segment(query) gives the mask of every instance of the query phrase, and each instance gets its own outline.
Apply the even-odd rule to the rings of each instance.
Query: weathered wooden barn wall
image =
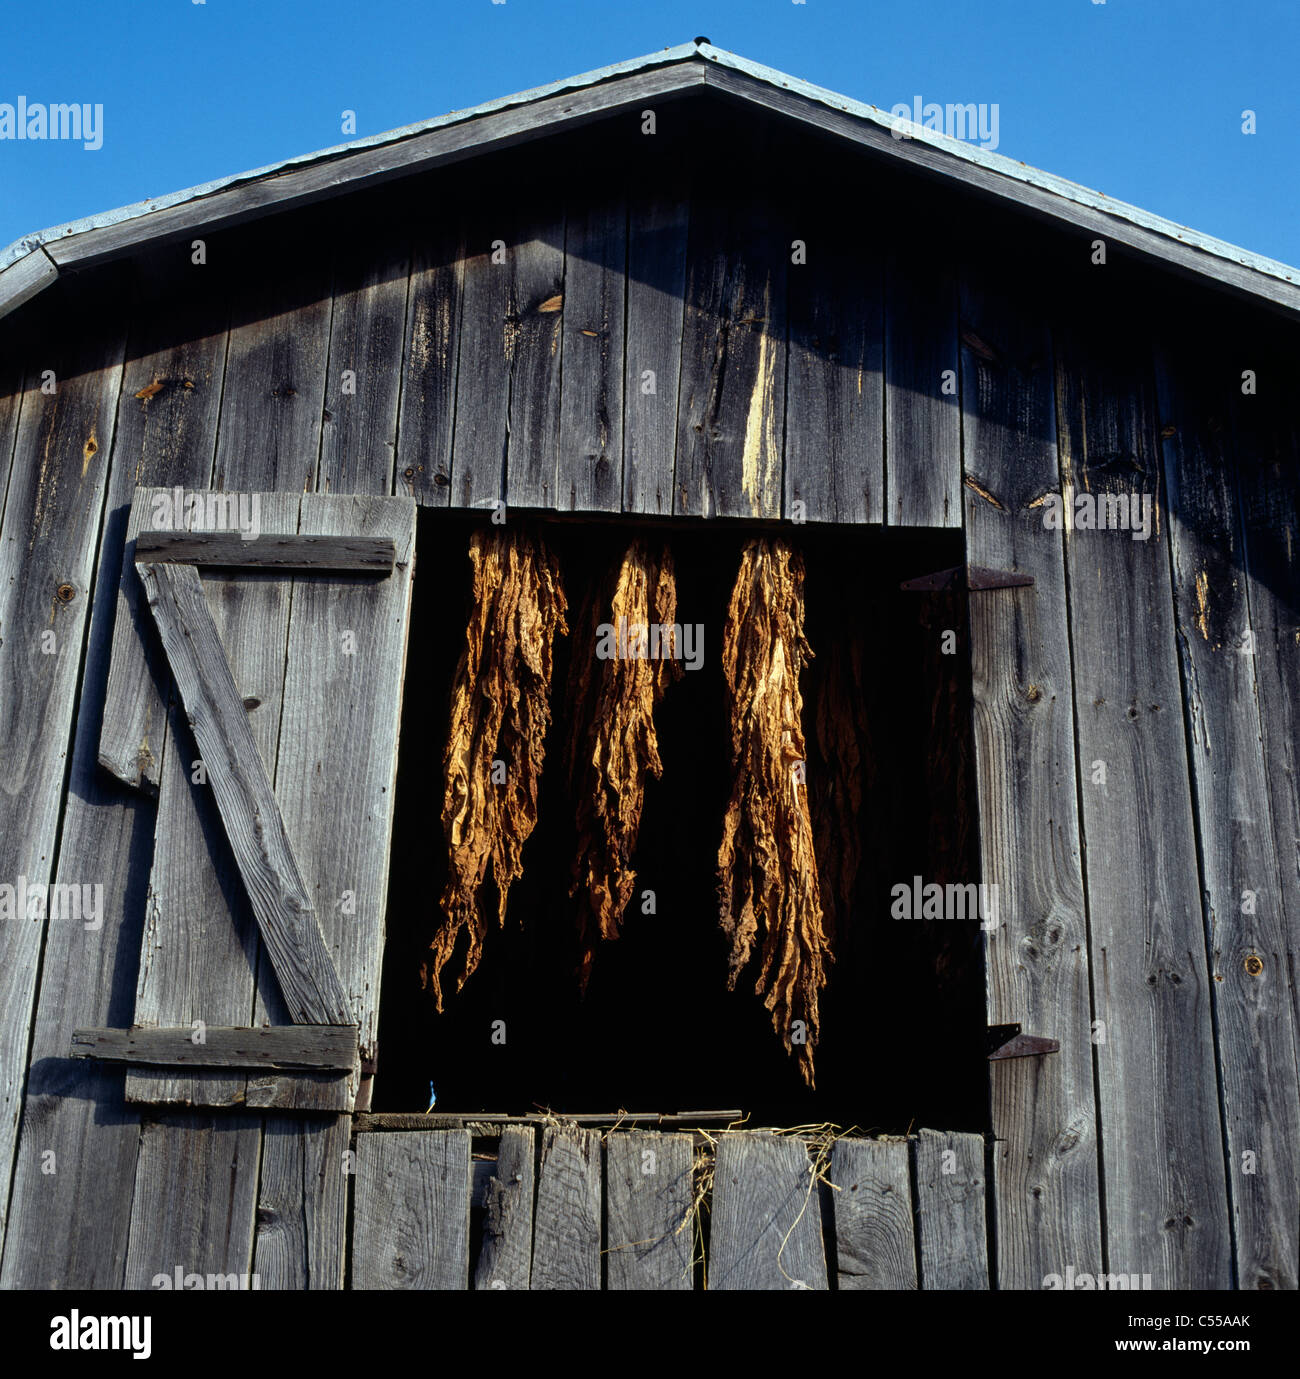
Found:
[[[102,883],[103,927],[33,918],[0,922],[0,1178],[9,1184],[0,1279],[4,1286],[145,1286],[158,1260],[202,1272],[260,1270],[268,1286],[340,1286],[344,1272],[338,1121],[182,1113],[142,1125],[123,1100],[123,1073],[65,1057],[74,1027],[131,1023],[157,806],[96,765],[126,513],[137,484],[414,496],[425,506],[535,508],[649,516],[962,527],[971,564],[1032,572],[1035,586],[969,597],[983,877],[1001,886],[1003,926],[987,941],[988,1019],[1061,1040],[1060,1054],[991,1064],[990,1233],[994,1284],[1029,1289],[1064,1269],[1150,1274],[1157,1288],[1297,1286],[1296,918],[1300,913],[1300,568],[1296,564],[1297,426],[1286,404],[1299,353],[1295,325],[1130,263],[1091,264],[1093,232],[1072,235],[992,211],[985,203],[704,98],[664,106],[652,139],[635,118],[208,237],[206,266],[191,266],[189,238],[122,264],[68,276],[0,323],[0,697],[0,881]],[[1157,523],[1147,542],[1123,532],[1045,529],[1045,494],[1151,494]]]

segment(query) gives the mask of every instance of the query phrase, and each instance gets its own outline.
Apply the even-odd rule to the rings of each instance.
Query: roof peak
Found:
[[[892,114],[728,52],[701,36],[687,43],[429,119],[33,233],[0,251],[0,317],[53,281],[63,266],[83,266],[120,255],[151,239],[177,236],[201,225],[213,229],[410,173],[618,113],[645,99],[705,86],[901,160],[1035,212],[1105,236],[1123,246],[1300,314],[1300,270],[1226,243],[976,145],[912,124],[902,139]],[[247,197],[241,189],[274,178],[274,194]],[[320,175],[318,166],[352,160],[348,175]]]

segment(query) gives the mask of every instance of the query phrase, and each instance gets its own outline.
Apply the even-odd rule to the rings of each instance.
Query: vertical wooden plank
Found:
[[[1034,587],[983,593],[969,599],[982,880],[998,886],[998,926],[984,935],[988,1024],[1020,1023],[1026,1032],[1057,1038],[1062,1050],[1051,1057],[999,1060],[989,1064],[993,1135],[993,1210],[996,1218],[998,1287],[1036,1290],[1048,1274],[1101,1266],[1100,1195],[1092,1052],[1088,935],[1080,852],[1071,667],[1062,535],[1044,526],[1044,499],[1059,483],[1050,334],[1017,275],[987,268],[988,258],[973,254],[963,270],[961,309],[966,550],[971,564],[1032,574]]]
[[[175,275],[152,261],[143,272],[135,303],[111,469],[85,672],[78,699],[76,738],[60,843],[59,882],[103,884],[100,925],[55,924],[47,934],[6,1250],[0,1287],[113,1289],[122,1287],[140,1131],[138,1117],[123,1105],[123,1071],[66,1058],[72,1029],[86,1021],[118,1026],[131,1024],[154,827],[154,803],[118,785],[96,764],[119,594],[119,572],[127,510],[136,483],[172,482],[206,487],[215,441],[214,422],[225,339],[225,302],[194,287],[178,294]],[[142,400],[134,395],[157,381],[164,387]],[[45,1172],[52,1152],[56,1173]]]
[[[175,246],[158,252],[140,266],[141,286],[119,410],[114,479],[116,497],[109,509],[109,529],[116,537],[123,504],[132,502],[132,484],[188,493],[210,488],[228,341],[229,299],[223,290],[226,274],[219,266],[191,264],[189,248]],[[122,566],[116,604],[116,629],[100,739],[100,764],[127,783],[156,793],[159,783],[165,707],[170,678],[129,552]],[[133,546],[135,532],[149,523],[151,512],[141,497],[141,511],[130,515],[125,540]]]
[[[711,1212],[712,1228],[706,1283],[710,1290],[826,1290],[828,1285],[819,1196],[806,1147],[801,1139],[746,1131],[719,1137]]]
[[[985,1290],[989,1288],[988,1241],[986,1229],[984,1141],[980,1135],[945,1133],[921,1130],[913,1145],[916,1181],[916,1231],[921,1287],[926,1290]]]
[[[832,1154],[831,1179],[836,1190],[833,1194],[838,1290],[915,1290],[917,1286],[916,1257],[908,1146],[905,1141],[876,1141],[844,1138],[837,1141]]]
[[[628,1133],[610,1135],[606,1143],[606,1229],[607,1289],[616,1290],[689,1291],[693,1289],[694,1217],[694,1149],[691,1136],[683,1134]]]
[[[24,389],[25,362],[20,333],[14,329],[14,322],[10,321],[0,332],[0,524],[2,524],[6,498],[11,477],[13,456]]]
[[[1143,542],[1122,531],[1067,528],[1065,535],[1087,898],[1092,938],[1097,1074],[1103,1170],[1106,1264],[1111,1272],[1150,1274],[1155,1288],[1222,1288],[1231,1280],[1227,1203],[1205,944],[1178,669],[1166,521]],[[1150,496],[1159,512],[1161,494],[1149,354],[1142,349],[1142,323],[1102,287],[1056,336],[1058,428],[1065,510],[1073,513],[1076,495]]]
[[[792,238],[805,240],[807,262],[789,267],[789,378],[785,430],[785,516],[790,517],[802,502],[801,520],[847,523],[878,523],[884,521],[883,253],[874,236],[839,208],[827,209],[815,205],[805,216],[796,205]]]
[[[154,1026],[188,1025],[196,1019],[215,1026],[251,1024],[259,943],[257,927],[209,786],[194,780],[199,755],[179,699],[171,709],[164,743],[153,862],[140,964],[134,1024]],[[269,773],[274,773],[284,685],[285,641],[290,605],[289,581],[282,576],[204,570],[201,576],[223,649],[246,706],[250,728]],[[174,1070],[131,1068],[126,1079],[127,1100],[206,1106],[237,1105],[245,1100],[247,1076],[215,1070],[196,1070],[177,1075]],[[260,494],[260,528],[268,534],[297,532],[300,497],[290,494]]]
[[[99,764],[125,783],[156,795],[160,779],[166,714],[171,690],[170,675],[133,559],[137,535],[150,527],[154,495],[166,495],[170,506],[171,496],[166,489],[136,488],[126,520],[113,643],[100,737]]]
[[[489,507],[508,493],[511,505],[548,507],[553,504],[558,453],[559,368],[563,302],[563,220],[539,210],[527,213],[517,198],[507,205],[496,203],[476,215],[467,240],[460,352],[466,367],[458,369],[450,502],[457,507]]]
[[[98,291],[75,298],[59,284],[47,294],[46,333],[31,340],[25,350],[26,378],[0,540],[0,785],[0,877],[27,898],[33,885],[40,895],[55,876],[55,850],[93,582],[125,346],[120,275],[114,274]],[[16,1144],[47,906],[0,922],[0,1182],[7,1197]],[[76,327],[82,311],[106,325],[93,333]],[[62,916],[51,923],[69,927],[76,919]],[[77,882],[93,885],[100,878],[84,875]],[[53,378],[54,392],[41,391],[47,378]],[[0,1244],[7,1214],[0,1208]]]
[[[375,1052],[401,699],[405,664],[415,537],[415,505],[410,499],[304,495],[301,501],[301,530],[321,534],[391,537],[397,550],[394,573],[385,579],[307,574],[294,578],[275,771],[277,799],[332,960],[350,1000],[364,1060]],[[267,959],[262,960],[256,1022],[289,1023]],[[338,704],[347,703],[348,713],[340,717]]]
[[[506,495],[512,507],[555,508],[559,503],[559,440],[561,336],[564,320],[564,216],[542,209],[523,224],[508,252],[510,316],[505,323],[505,342],[510,361],[506,461]]]
[[[346,219],[334,226],[333,304],[317,490],[323,492],[389,495],[393,486],[410,261],[407,226],[399,216],[385,223],[383,211],[392,205],[387,199],[371,204],[365,219]]]
[[[312,487],[318,470],[329,348],[331,310],[329,245],[316,242],[303,219],[290,215],[242,246],[243,254],[257,256],[258,270],[244,278],[234,300],[214,474],[215,487],[226,491],[272,491],[301,492]],[[219,240],[209,244],[209,257],[226,249]]]
[[[748,192],[731,181],[718,182],[712,175],[699,178],[693,188],[678,416],[674,510],[678,515],[778,518],[782,507],[782,440],[786,400],[786,286],[790,249],[779,215],[763,191]]]
[[[305,495],[301,501],[300,529],[317,534],[391,537],[396,547],[395,571],[385,580],[307,575],[294,579],[275,777],[277,798],[329,951],[359,1027],[360,1058],[375,1058],[399,731],[414,561],[415,504],[408,498]],[[319,1208],[310,1229],[269,1239],[272,1275],[300,1280],[294,1286],[338,1287],[344,1267],[342,1214],[347,1206],[340,1155],[347,1147],[349,1117],[314,1122],[268,1117],[262,1157],[262,1211],[279,1211],[266,1185],[293,1184],[304,1164],[316,1165]],[[283,1077],[248,1086],[248,1104],[303,1108],[336,1104],[331,1080]],[[282,1023],[287,1016],[267,958],[263,952],[254,1022]],[[264,1242],[259,1234],[256,1259],[260,1270]],[[349,1097],[357,1092],[358,1069],[350,1081]],[[337,704],[350,706],[340,719]]]
[[[533,1230],[535,1133],[531,1126],[509,1126],[503,1129],[498,1145],[498,1157],[488,1186],[482,1244],[475,1272],[474,1287],[479,1290],[526,1290],[530,1288]]]
[[[531,1282],[532,1290],[600,1290],[602,1285],[601,1251],[602,1191],[600,1136],[598,1132],[548,1126],[544,1129],[535,1216]]]
[[[638,180],[630,196],[628,232],[627,314],[624,409],[623,511],[664,515],[673,511],[673,478],[681,359],[689,209],[689,197],[683,177],[660,174],[648,186]]]
[[[1239,1287],[1295,1290],[1300,1252],[1300,1170],[1293,1147],[1300,1141],[1300,1104],[1281,878],[1266,777],[1255,638],[1244,570],[1245,550],[1231,441],[1231,389],[1240,392],[1240,372],[1217,351],[1205,362],[1165,347],[1157,353],[1157,374],[1176,614],[1204,891],[1218,1068],[1227,1142],[1234,1249]]]
[[[1281,881],[1280,909],[1284,922],[1288,972],[1300,968],[1300,676],[1295,673],[1300,642],[1300,499],[1293,479],[1300,462],[1300,436],[1286,380],[1297,368],[1295,345],[1278,342],[1274,365],[1258,370],[1258,392],[1235,400],[1233,428],[1246,547],[1245,561],[1272,820]],[[1293,1020],[1300,1056],[1300,985],[1291,981]]]
[[[451,494],[452,446],[459,357],[466,253],[463,224],[458,217],[445,224],[436,216],[417,220],[412,249],[394,491],[412,494],[422,506],[446,506]],[[484,358],[471,355],[474,372],[486,366]]]
[[[346,1251],[347,1165],[344,1158],[349,1148],[351,1117],[266,1116],[264,1127],[253,1266],[263,1289],[332,1290],[342,1289]]]
[[[887,523],[899,526],[956,527],[961,525],[960,420],[955,376],[958,366],[956,274],[951,258],[951,239],[936,233],[917,230],[914,224],[905,237],[893,237],[887,271],[885,335],[885,395]]]
[[[155,1282],[161,1274],[175,1283],[175,1273],[204,1275],[205,1287],[252,1288],[253,1225],[260,1130],[257,1120],[241,1115],[187,1116],[147,1122],[142,1127],[135,1181],[136,1209],[133,1213],[124,1287],[143,1291],[166,1285]],[[208,1275],[221,1276],[221,1283],[209,1282]],[[148,1211],[139,1210],[141,1203],[149,1203]]]
[[[454,1131],[381,1133],[358,1136],[352,1239],[351,1287],[358,1290],[466,1290],[469,1276],[470,1132]]]
[[[559,435],[559,472],[552,505],[570,510],[616,512],[621,509],[623,438],[624,329],[627,255],[627,203],[621,190],[597,191],[584,178],[566,214]]]

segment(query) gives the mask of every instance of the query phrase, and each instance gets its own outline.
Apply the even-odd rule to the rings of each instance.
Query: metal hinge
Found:
[[[1002,571],[979,566],[959,566],[936,572],[903,582],[900,587],[903,591],[916,592],[929,592],[947,590],[971,592],[1034,586],[1034,576],[1011,571]]]
[[[1025,1057],[1058,1052],[1061,1044],[1055,1039],[1023,1034],[1019,1023],[993,1025],[987,1028],[988,1061]]]

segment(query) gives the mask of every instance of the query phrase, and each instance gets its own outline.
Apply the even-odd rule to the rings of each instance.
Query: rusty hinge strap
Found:
[[[1055,1039],[1023,1034],[1019,1023],[988,1026],[986,1044],[989,1061],[1026,1057],[1058,1052],[1061,1044]]]
[[[928,592],[946,590],[972,592],[1034,586],[1034,577],[1014,571],[1003,571],[973,565],[964,567],[960,566],[946,569],[903,582],[900,587],[903,591],[916,592]]]

